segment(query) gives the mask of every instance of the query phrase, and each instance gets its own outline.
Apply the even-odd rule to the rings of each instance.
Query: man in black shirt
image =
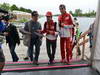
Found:
[[[17,29],[16,30],[16,26],[15,26],[8,21],[10,20],[9,16],[6,16],[5,20],[6,28],[4,32],[8,33],[6,36],[6,44],[7,42],[10,50],[10,51],[13,61],[13,62],[17,62],[19,59],[15,51],[16,44],[18,44],[19,46],[20,42],[20,41]]]

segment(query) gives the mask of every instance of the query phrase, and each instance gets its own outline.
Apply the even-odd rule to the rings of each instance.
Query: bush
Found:
[[[21,23],[24,23],[28,21],[26,18],[24,18],[18,21]]]

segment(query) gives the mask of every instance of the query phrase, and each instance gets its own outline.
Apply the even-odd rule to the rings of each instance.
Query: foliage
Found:
[[[81,16],[90,17],[95,17],[96,16],[96,12],[94,10],[92,11],[88,11],[87,13],[83,13],[81,9],[76,9],[74,13],[71,11],[68,12],[72,14],[72,15],[77,17],[78,16],[83,17]]]
[[[14,11],[15,10],[25,12],[31,13],[33,11],[31,9],[27,9],[22,7],[17,7],[14,3],[11,7],[10,4],[6,3],[2,3],[4,4],[0,4],[0,8],[1,8],[8,11]]]
[[[17,7],[14,3],[11,7],[10,4],[6,3],[2,3],[4,4],[0,4],[0,8],[1,8],[8,11],[14,11],[15,10],[25,12],[31,13],[33,11],[31,9],[27,9],[23,7]],[[88,11],[87,13],[83,13],[81,9],[75,9],[75,12],[69,11],[69,13],[70,13],[74,16],[81,16],[92,17],[90,16],[95,17],[96,13],[93,9],[93,11]],[[60,14],[57,14],[53,16],[58,16]]]
[[[10,7],[11,11],[18,10],[20,9],[14,4],[15,5],[13,5]]]
[[[21,23],[24,23],[28,21],[26,18],[24,18],[18,21]]]
[[[32,10],[21,7],[20,8],[19,10],[25,12],[31,13],[32,11]]]
[[[0,8],[1,8],[8,11],[10,10],[10,5],[7,3],[2,3],[4,4],[0,4]]]

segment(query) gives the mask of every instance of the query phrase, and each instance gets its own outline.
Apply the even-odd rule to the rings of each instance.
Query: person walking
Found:
[[[46,14],[46,20],[47,20],[44,24],[44,28],[42,32],[42,33],[46,33],[46,44],[47,52],[49,59],[49,63],[47,64],[53,64],[54,62],[53,63],[55,56],[56,48],[57,34],[56,30],[57,31],[56,29],[56,25],[57,23],[53,21],[52,16],[52,12],[48,11]]]
[[[60,33],[60,42],[61,54],[61,58],[62,58],[61,62],[65,63],[65,61],[68,65],[70,62],[71,57],[72,59],[72,49],[71,45],[72,47],[71,43],[72,45],[71,41],[72,43],[73,33],[74,35],[73,28],[74,28],[72,19],[70,14],[68,12],[67,14],[66,8],[64,4],[61,4],[59,7],[59,9],[61,13],[61,14],[58,18]]]
[[[89,38],[90,48],[94,47],[93,46],[93,30],[95,22],[95,21],[90,25],[89,29],[89,33],[88,34]]]
[[[4,31],[5,32],[7,33],[6,38],[6,43],[8,44],[12,58],[13,62],[17,62],[19,59],[19,58],[16,53],[15,50],[16,44],[20,45],[18,44],[20,44],[20,40],[18,32],[16,26],[11,23],[10,24],[10,20],[11,20],[9,15],[7,15],[7,17],[6,15],[4,19],[6,27]]]
[[[39,15],[37,11],[33,11],[31,14],[32,19],[30,21],[26,22],[24,29],[25,31],[29,32],[30,40],[28,52],[29,54],[30,60],[33,61],[33,64],[38,65],[38,59],[40,52],[40,47],[42,43],[42,38],[43,37],[39,36],[41,29],[42,31],[41,25],[38,21],[38,19]],[[35,57],[33,59],[33,50],[35,52]],[[35,48],[34,47],[35,45]],[[35,51],[34,50],[35,49]]]
[[[4,33],[2,32],[5,28],[5,27],[2,21],[2,17],[0,13],[0,75],[1,75],[1,72],[5,64],[5,57],[2,49],[2,45]],[[6,34],[5,33],[5,35],[6,35]]]
[[[74,26],[75,31],[74,35],[75,37],[73,47],[78,44],[78,40],[82,33],[80,30],[79,25],[79,23],[76,17],[74,18],[74,22],[75,28]],[[79,48],[78,46],[77,52],[77,56],[80,56],[81,54],[80,46]]]

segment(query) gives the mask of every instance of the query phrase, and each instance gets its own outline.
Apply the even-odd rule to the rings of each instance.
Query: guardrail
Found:
[[[76,47],[76,52],[78,49],[78,47],[82,46],[82,58],[81,58],[83,61],[85,56],[88,60],[89,59],[85,54],[86,43],[88,43],[89,39],[90,38],[86,38],[86,37],[90,31],[91,30],[88,30],[82,34],[81,35],[78,39],[78,41]],[[81,43],[80,41],[81,39]]]

